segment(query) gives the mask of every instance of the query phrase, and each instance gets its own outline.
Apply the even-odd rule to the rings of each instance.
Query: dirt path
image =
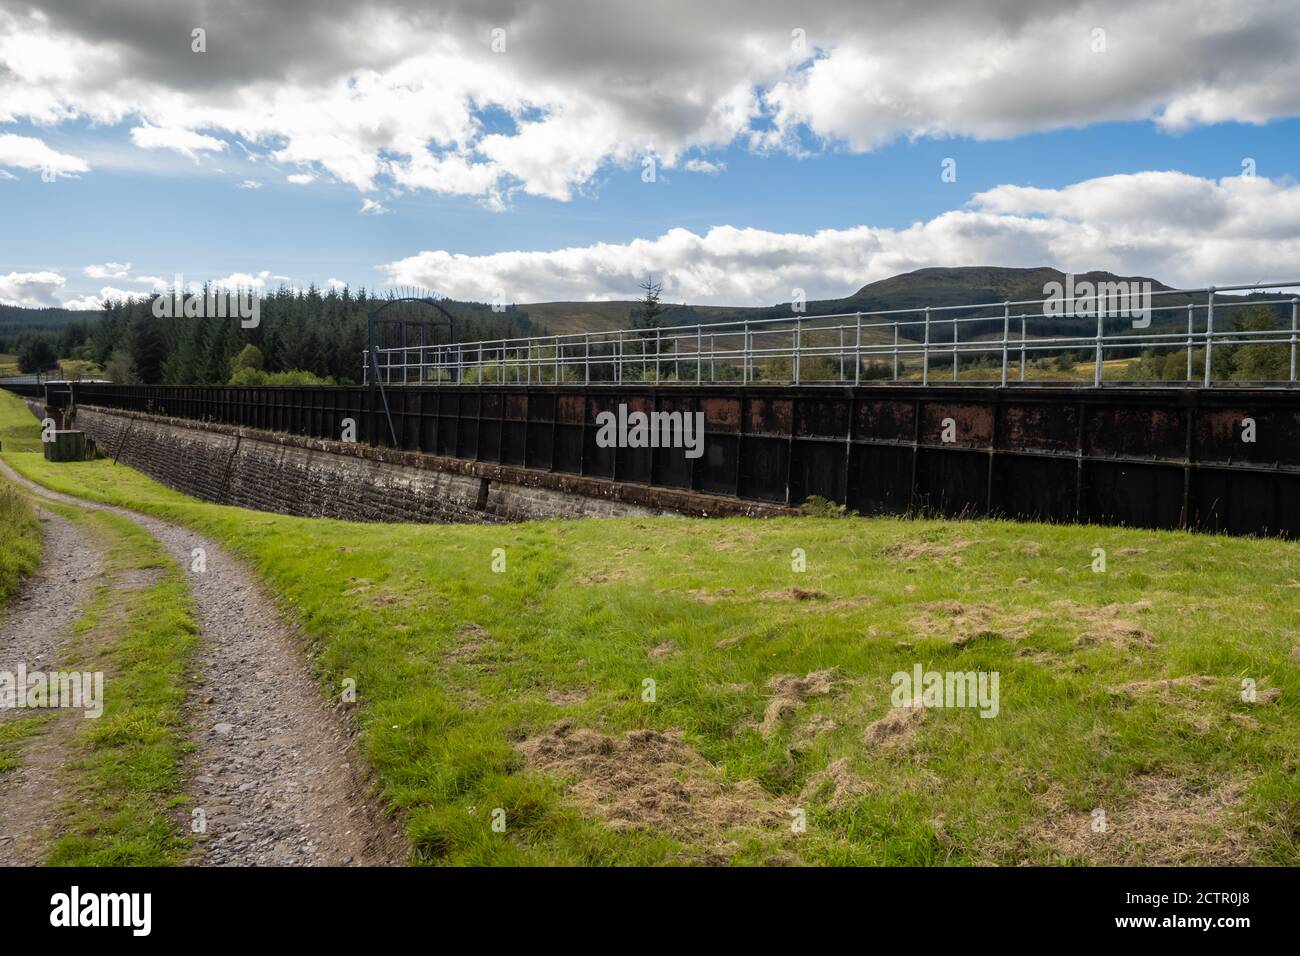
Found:
[[[0,670],[15,673],[21,663],[29,672],[54,670],[62,667],[74,624],[91,599],[96,581],[103,574],[104,558],[102,542],[78,528],[71,520],[41,508],[39,513],[44,543],[41,563],[36,572],[23,583],[0,623]],[[33,865],[41,863],[60,799],[59,771],[67,756],[69,739],[82,715],[78,712],[0,708],[0,723],[26,719],[48,718],[50,723],[19,745],[20,766],[0,776],[0,866]]]
[[[125,516],[153,535],[184,568],[191,569],[193,549],[203,548],[207,571],[187,574],[204,638],[197,665],[203,678],[193,700],[197,752],[192,761],[194,805],[205,812],[207,832],[199,865],[399,865],[406,861],[406,845],[393,821],[382,814],[372,799],[343,720],[328,707],[310,675],[295,637],[249,571],[205,537],[161,519],[52,492],[25,480],[0,461],[0,472],[39,494],[86,508],[109,511]]]

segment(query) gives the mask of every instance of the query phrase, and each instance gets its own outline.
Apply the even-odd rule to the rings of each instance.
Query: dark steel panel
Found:
[[[954,441],[948,444],[955,448],[989,448],[992,444],[994,417],[994,406],[984,403],[934,402],[924,400],[921,404],[921,423],[919,439],[922,444],[941,444],[945,419],[952,419],[954,426]]]
[[[1082,520],[1094,523],[1127,525],[1139,527],[1171,529],[1179,527],[1182,511],[1183,469],[1177,466],[1093,460],[1085,460],[1083,469]]]
[[[1191,526],[1204,530],[1240,534],[1280,534],[1300,538],[1300,475],[1234,472],[1226,469],[1205,468],[1195,470],[1192,479]]]
[[[792,451],[792,469],[790,481],[790,504],[798,505],[815,495],[843,504],[846,496],[845,482],[846,478],[845,457],[847,446],[844,441],[832,442],[801,439],[794,443]],[[847,423],[847,407],[844,407],[844,419]]]
[[[1104,405],[1094,400],[1090,402],[1085,429],[1084,453],[1090,456],[1183,459],[1186,449],[1187,409],[1167,405],[1141,406],[1126,401],[1122,404]]]
[[[782,438],[768,438],[747,436],[742,438],[740,496],[766,501],[785,502],[789,469],[790,449],[789,440]]]
[[[911,447],[855,445],[851,447],[847,499],[848,507],[864,515],[889,514],[902,514],[910,511],[912,494],[911,488],[913,452]]]
[[[912,441],[915,429],[915,405],[912,400],[878,399],[864,398],[858,402],[854,415],[854,436],[886,441]]]
[[[1037,450],[1068,453],[1077,450],[1079,415],[1078,407],[1075,403],[1006,401],[997,408],[997,448],[1012,450]]]
[[[920,448],[917,454],[915,507],[923,513],[941,515],[947,517],[977,517],[985,513],[988,496],[988,453],[945,449]]]
[[[738,485],[737,468],[738,461],[737,454],[739,439],[734,435],[706,433],[704,453],[696,468],[698,490],[716,494],[734,494]]]
[[[1021,520],[1060,522],[1073,522],[1077,514],[1076,500],[1079,471],[1076,460],[1036,455],[1020,455],[1001,453],[993,456],[992,510],[994,514]]]
[[[790,436],[793,419],[793,401],[789,399],[773,399],[761,397],[752,397],[745,404],[744,430],[746,434],[768,436]]]

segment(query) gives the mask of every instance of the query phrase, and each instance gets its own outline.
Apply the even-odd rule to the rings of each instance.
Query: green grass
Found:
[[[726,859],[736,863],[911,864],[1161,862],[1187,845],[1192,861],[1295,864],[1300,840],[1300,723],[1297,719],[1300,553],[1293,543],[1110,528],[921,520],[809,518],[766,520],[629,519],[488,526],[393,526],[292,518],[197,502],[109,461],[51,465],[33,453],[5,454],[14,467],[51,488],[156,514],[210,535],[248,560],[309,638],[323,692],[335,698],[345,678],[356,680],[361,741],[390,805],[403,811],[417,862],[452,864],[641,864]],[[527,769],[516,745],[563,719],[615,736],[634,729],[678,730],[728,785],[754,780],[774,807],[807,809],[808,831],[795,836],[784,824],[725,829],[698,839],[613,827],[567,792],[566,782]],[[924,669],[999,672],[1000,714],[987,720],[971,709],[933,709],[906,747],[880,750],[863,744],[864,728],[890,711],[891,674]],[[783,718],[769,738],[755,730],[771,697],[770,678],[832,668],[838,689]],[[1087,617],[1111,605],[1156,638],[1153,647],[1078,641],[1097,628]],[[837,805],[798,796],[813,775],[841,758],[863,788]],[[1123,693],[1119,684],[1192,675],[1212,677],[1205,687]],[[1223,813],[1189,824],[1176,815],[1196,799],[1229,790]],[[1114,835],[1101,851],[1088,844],[1088,813],[1107,808]],[[1276,701],[1246,704],[1237,696],[1243,677],[1281,693]],[[1107,573],[1091,571],[1093,547],[1108,549]],[[961,646],[950,639],[964,621],[982,622]],[[802,601],[780,596],[791,586],[825,593]],[[506,832],[489,827],[492,808],[506,810]],[[937,607],[953,601],[966,610],[956,623]],[[791,571],[795,547],[807,553],[807,572]],[[505,548],[507,569],[493,573],[492,549]],[[644,679],[656,681],[656,702],[641,702]],[[1151,794],[1172,785],[1182,797],[1163,803]],[[835,726],[804,739],[818,718]],[[649,652],[664,643],[675,650],[661,659]]]
[[[47,712],[38,712],[30,715],[0,722],[0,775],[21,766],[21,750],[23,742],[38,734],[44,729],[44,725],[53,715]]]
[[[41,552],[41,540],[38,521],[33,510],[10,483],[0,480],[0,615],[24,577],[33,572],[39,564]]]

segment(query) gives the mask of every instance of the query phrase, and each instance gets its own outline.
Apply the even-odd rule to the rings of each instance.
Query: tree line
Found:
[[[147,384],[225,384],[238,372],[244,384],[257,381],[250,368],[269,377],[291,375],[295,381],[349,384],[361,380],[363,355],[367,342],[367,314],[384,304],[385,298],[346,288],[322,291],[314,287],[292,290],[284,287],[260,297],[256,326],[245,328],[239,317],[157,317],[153,297],[106,302],[95,316],[54,331],[23,332],[7,340],[0,337],[0,352],[14,350],[23,372],[46,371],[56,366],[58,359],[82,360],[103,368],[103,376],[115,382]],[[509,305],[500,313],[483,303],[442,300],[438,303],[457,318],[459,341],[539,334],[524,311]],[[427,345],[450,341],[450,328],[428,306],[398,302],[384,310],[384,319],[431,322],[424,332]],[[411,325],[409,341],[418,342],[419,332]],[[253,349],[238,366],[236,360],[250,345]],[[393,326],[385,326],[390,338],[380,344],[392,344]]]

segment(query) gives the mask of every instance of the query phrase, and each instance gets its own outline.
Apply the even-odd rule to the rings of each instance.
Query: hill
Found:
[[[953,268],[927,268],[872,282],[845,297],[807,301],[805,316],[860,312],[867,313],[928,306],[934,307],[1042,299],[1048,282],[1065,282],[1066,274],[1050,267],[1018,268],[980,266]],[[626,328],[635,302],[547,303],[522,304],[518,307],[533,323],[552,333],[592,332]],[[768,319],[791,316],[789,302],[762,307],[666,306],[665,319],[669,325]],[[1095,332],[1095,319],[1053,319],[1045,318],[1029,322],[1030,335],[1066,334]],[[1173,287],[1147,276],[1123,276],[1101,270],[1075,275],[1076,282],[1150,282],[1152,291],[1167,291]],[[1171,310],[1153,314],[1152,329],[1185,328],[1185,316]],[[1189,302],[1202,303],[1204,297],[1172,294],[1155,300],[1160,306],[1185,307]],[[984,311],[992,320],[988,326],[970,330],[973,335],[1000,330],[1000,308]],[[1251,299],[1289,301],[1289,294],[1253,294]],[[981,314],[979,310],[957,313],[961,317]]]

